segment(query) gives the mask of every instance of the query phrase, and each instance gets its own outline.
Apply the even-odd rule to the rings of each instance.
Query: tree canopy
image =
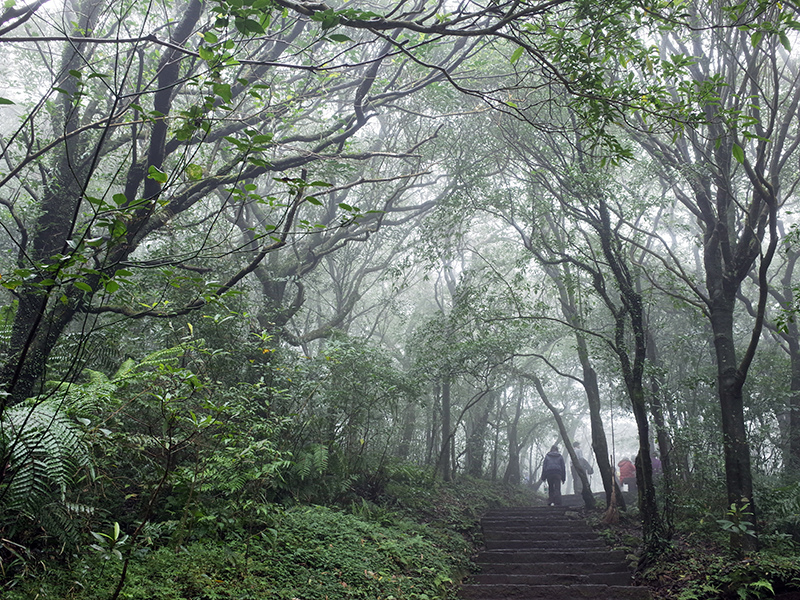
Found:
[[[276,0],[11,2],[0,12],[0,73],[7,83],[0,98],[0,288],[2,299],[0,386],[0,563],[13,589],[41,555],[76,569],[82,551],[121,566],[106,596],[122,598],[129,567],[151,550],[216,539],[275,540],[277,519],[290,531],[300,524],[277,513],[291,506],[402,505],[394,485],[475,479],[538,489],[540,458],[555,440],[563,444],[568,462],[579,464],[574,442],[581,442],[599,477],[577,467],[587,511],[596,503],[633,512],[642,524],[641,571],[659,561],[686,523],[718,522],[734,556],[798,540],[796,492],[800,465],[800,361],[797,196],[800,179],[800,67],[796,51],[800,9],[795,2],[504,1],[335,3]],[[615,470],[622,455],[636,457],[638,494],[626,493]]]

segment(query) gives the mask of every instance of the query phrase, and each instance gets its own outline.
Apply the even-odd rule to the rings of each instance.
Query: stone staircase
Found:
[[[631,576],[623,551],[609,549],[605,544],[577,514],[567,506],[492,510],[481,519],[486,549],[475,559],[481,571],[474,575],[471,582],[462,586],[459,597],[463,600],[648,600],[652,597],[647,588],[631,586]]]

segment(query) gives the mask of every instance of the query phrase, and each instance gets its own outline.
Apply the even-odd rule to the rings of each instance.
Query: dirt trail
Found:
[[[520,509],[501,509],[490,511],[481,519],[486,549],[475,559],[480,569],[471,582],[462,586],[459,597],[463,600],[649,600],[652,596],[647,588],[631,586],[631,576],[623,551],[610,550],[581,518],[579,514],[566,507],[536,507]]]

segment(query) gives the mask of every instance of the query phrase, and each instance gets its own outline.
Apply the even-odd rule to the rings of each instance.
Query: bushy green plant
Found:
[[[787,542],[786,536],[796,544],[800,544],[800,481],[779,482],[776,486],[770,478],[765,481],[759,479],[758,499],[759,517],[763,524],[763,532],[771,536],[776,541],[782,544]]]
[[[703,598],[737,598],[743,600],[751,600],[772,597],[776,592],[794,590],[800,590],[800,557],[780,557],[768,554],[760,553],[741,561],[731,562],[721,559],[717,562],[719,569],[707,575],[706,584],[717,590],[719,595],[699,596]]]
[[[406,514],[433,524],[440,523],[464,533],[470,533],[476,530],[479,519],[488,509],[503,506],[529,506],[535,503],[533,492],[528,489],[516,486],[501,486],[493,482],[464,476],[447,483],[434,478],[431,473],[420,469],[415,476],[397,481],[392,479],[387,486],[385,501],[395,505]]]
[[[54,398],[45,400],[27,402],[5,409],[0,420],[0,456],[3,460],[4,471],[0,487],[0,529],[6,538],[27,537],[24,533],[40,526],[49,535],[54,536],[61,544],[77,542],[78,528],[73,518],[92,509],[78,503],[68,491],[79,479],[92,474],[91,457],[81,425],[62,410],[61,401]]]
[[[274,512],[274,530],[253,536],[248,544],[189,543],[178,552],[165,548],[156,550],[131,563],[126,585],[120,597],[130,600],[228,599],[269,598],[313,600],[320,598],[335,600],[358,598],[377,600],[392,598],[399,600],[445,599],[453,597],[453,583],[465,569],[470,550],[459,536],[432,529],[396,515],[393,524],[374,521],[329,508],[312,506]],[[85,555],[77,572],[54,570],[7,593],[6,600],[23,600],[37,595],[42,600],[106,600],[120,575],[121,561],[105,560],[106,556],[97,552]]]
[[[661,588],[661,597],[675,598],[679,600],[754,600],[771,597],[777,593],[800,590],[800,557],[796,555],[781,555],[766,551],[752,554],[741,560],[733,560],[718,547],[708,546],[690,546],[681,544],[676,546],[643,574],[644,582]]]

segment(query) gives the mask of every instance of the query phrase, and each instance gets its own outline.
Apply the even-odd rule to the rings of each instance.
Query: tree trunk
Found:
[[[622,510],[626,510],[626,504],[615,476],[615,469],[609,460],[610,455],[601,413],[602,404],[596,372],[593,368],[585,336],[581,331],[583,323],[577,305],[572,286],[566,286],[564,281],[572,276],[567,265],[564,265],[564,277],[550,265],[545,267],[549,277],[558,287],[561,310],[564,317],[574,328],[576,347],[583,373],[582,384],[584,388],[589,406],[592,447],[606,497],[606,507],[611,506],[612,493],[616,487],[617,506]]]
[[[651,376],[651,399],[650,406],[656,430],[656,440],[658,445],[661,464],[661,476],[663,480],[664,524],[667,536],[671,538],[673,531],[673,517],[674,509],[673,498],[672,445],[666,425],[663,408],[661,401],[661,393],[660,384],[656,376]],[[648,330],[649,342],[647,346],[647,353],[652,364],[659,365],[654,339]]]
[[[795,333],[790,346],[791,378],[791,389],[788,408],[789,412],[788,427],[788,451],[785,458],[785,468],[790,477],[796,477],[800,472],[800,344],[798,340],[796,323],[792,323],[791,326]]]
[[[432,406],[428,412],[428,419],[426,453],[425,465],[429,466],[433,465],[433,457],[436,446],[437,447],[439,438],[438,433],[439,429],[440,399],[441,388],[440,384],[437,380],[434,385]]]
[[[450,396],[451,388],[450,378],[447,375],[442,382],[441,391],[441,446],[438,463],[438,470],[443,481],[450,481],[452,477],[451,464],[451,446],[452,442],[451,421],[451,400]]]
[[[519,420],[522,412],[522,407],[524,396],[521,385],[517,392],[517,397],[514,416],[510,421],[507,432],[508,440],[508,463],[504,477],[504,483],[514,485],[519,484],[521,479],[520,468],[520,451],[518,431]]]
[[[800,472],[800,329],[796,318],[786,320],[783,330],[779,332],[781,338],[785,341],[790,363],[790,392],[787,409],[788,415],[786,422],[786,433],[784,445],[784,468],[789,478],[796,478]],[[800,252],[789,248],[786,253],[786,264],[779,291],[774,288],[769,289],[771,293],[784,309],[788,309],[793,305],[794,289],[794,274]]]
[[[500,408],[498,405],[496,408],[495,417],[494,436],[492,452],[491,477],[491,481],[494,482],[497,480],[499,465],[500,441],[500,429],[498,424],[500,420],[499,416]]]
[[[489,418],[494,405],[494,392],[491,392],[486,395],[487,399],[483,410],[479,411],[478,417],[474,422],[466,443],[466,463],[465,472],[469,475],[475,477],[481,477],[483,474],[486,450],[486,438],[488,430]]]
[[[593,510],[596,505],[595,499],[590,487],[588,476],[580,463],[572,445],[571,441],[561,416],[553,405],[549,401],[538,377],[532,375],[528,376],[533,382],[543,402],[551,412],[555,420],[565,447],[569,455],[570,460],[575,467],[575,471],[578,475],[582,484],[582,490],[581,494],[585,507],[589,510]]]
[[[710,317],[714,339],[718,371],[718,394],[720,402],[728,505],[735,506],[744,511],[754,511],[753,498],[753,487],[749,445],[747,440],[742,389],[745,379],[737,365],[736,353],[733,338],[733,301],[722,302],[720,298],[713,306]],[[731,548],[737,555],[744,549],[752,549],[755,541],[746,536],[731,534]]]
[[[618,358],[637,427],[639,442],[636,473],[646,559],[652,559],[666,549],[666,533],[657,505],[655,487],[653,481],[648,417],[643,380],[647,349],[642,297],[637,290],[636,280],[630,270],[615,229],[611,221],[611,214],[605,196],[595,199],[598,218],[587,217],[587,221],[596,231],[600,239],[604,256],[613,275],[613,279],[619,290],[621,305],[615,304],[607,293],[602,277],[594,277],[596,290],[614,317],[615,327],[613,348]],[[630,339],[625,327],[630,324]]]
[[[402,434],[397,453],[398,457],[404,460],[409,458],[411,446],[413,441],[416,430],[417,410],[417,406],[414,402],[410,402],[404,411],[403,418],[403,425]]]

